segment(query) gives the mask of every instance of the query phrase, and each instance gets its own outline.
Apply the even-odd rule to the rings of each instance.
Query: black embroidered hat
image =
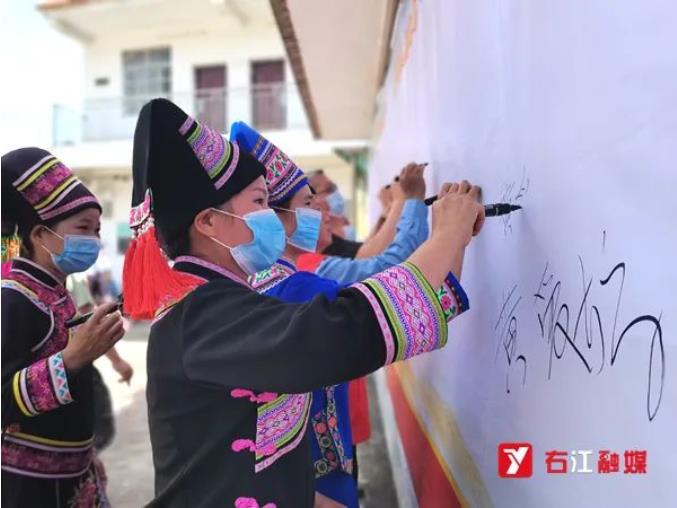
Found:
[[[173,103],[165,99],[154,99],[142,108],[137,124],[134,138],[133,167],[134,184],[130,225],[135,229],[151,213],[162,242],[170,241],[185,230],[200,211],[223,203],[238,193],[260,176],[265,176],[265,169],[255,158],[240,150],[236,143],[230,143],[219,133],[193,119]]]
[[[169,244],[187,231],[196,215],[204,209],[218,206],[232,198],[260,176],[265,176],[265,168],[255,158],[224,138],[220,133],[195,120],[167,99],[153,99],[142,108],[136,125],[133,153],[133,188],[130,224],[133,231],[133,238],[126,256],[123,277],[126,311],[134,317],[151,317],[166,299],[184,292],[186,284],[185,275],[171,270],[160,246]]]
[[[2,191],[2,206],[3,238],[12,236],[16,232],[20,235],[27,233],[37,224],[55,224],[87,208],[95,208],[101,211],[101,207],[96,198],[74,174],[70,169],[51,153],[36,146],[12,150],[1,157]]]

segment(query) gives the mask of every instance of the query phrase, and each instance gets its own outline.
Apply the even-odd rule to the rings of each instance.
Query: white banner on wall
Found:
[[[466,178],[482,186],[485,201],[521,204],[524,210],[505,217],[488,219],[483,232],[468,249],[462,282],[470,297],[471,310],[451,325],[449,345],[442,351],[416,359],[409,366],[412,381],[433,391],[436,397],[412,400],[412,405],[466,502],[474,506],[557,507],[677,506],[677,148],[677,4],[670,1],[498,1],[423,0],[403,3],[395,26],[391,64],[381,98],[380,127],[369,171],[372,196],[409,160],[428,161],[429,195],[444,181]],[[523,479],[499,477],[498,446],[502,443],[529,443],[533,454],[533,475]],[[449,436],[449,418],[459,435]]]

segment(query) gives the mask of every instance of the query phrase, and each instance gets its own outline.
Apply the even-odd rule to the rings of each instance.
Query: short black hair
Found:
[[[190,227],[187,227],[172,238],[165,241],[163,240],[156,230],[155,234],[156,234],[159,243],[169,258],[173,260],[181,256],[188,255],[190,252],[190,236],[189,231]]]

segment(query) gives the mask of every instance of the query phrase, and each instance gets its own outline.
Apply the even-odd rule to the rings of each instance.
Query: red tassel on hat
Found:
[[[123,275],[124,311],[134,319],[152,319],[163,306],[180,299],[203,283],[201,279],[178,271],[172,270],[157,241],[155,227],[151,225],[135,238],[131,242],[125,258]]]

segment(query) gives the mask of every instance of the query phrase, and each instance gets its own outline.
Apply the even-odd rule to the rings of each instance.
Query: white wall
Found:
[[[391,70],[383,94],[385,125],[374,152],[370,184],[373,193],[407,160],[430,161],[426,172],[430,186],[466,178],[481,186],[485,203],[508,202],[523,205],[521,212],[488,220],[466,251],[462,283],[470,298],[470,311],[451,322],[449,343],[443,350],[416,358],[397,372],[411,396],[411,405],[459,494],[468,505],[529,508],[677,506],[677,434],[677,379],[674,372],[677,355],[676,234],[677,142],[677,4],[664,0],[630,1],[577,0],[554,2],[495,0],[486,2],[413,0],[402,4],[409,12],[396,27]],[[522,479],[498,477],[498,444],[517,442],[533,444],[533,477]],[[624,451],[646,451],[647,474],[625,474]],[[619,473],[598,473],[598,456],[603,449],[620,454]],[[546,451],[565,451],[566,474],[548,473]],[[582,451],[591,451],[588,473],[583,471]],[[436,499],[420,506],[454,505],[451,501]]]

